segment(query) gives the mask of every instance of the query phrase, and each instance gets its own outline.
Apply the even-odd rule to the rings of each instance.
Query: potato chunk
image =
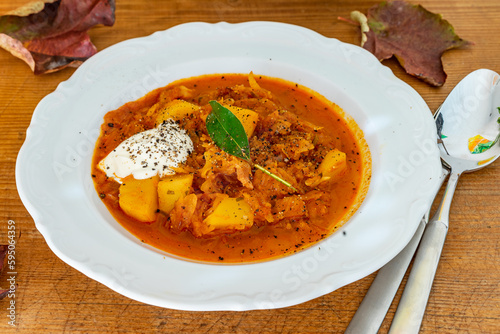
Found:
[[[223,198],[220,202],[209,216],[203,221],[206,225],[206,228],[203,234],[207,234],[214,231],[221,231],[226,232],[240,230],[244,230],[251,227],[253,224],[253,213],[249,204],[242,198]]]
[[[347,166],[346,159],[346,153],[342,152],[337,149],[333,149],[333,150],[327,153],[323,160],[318,168],[318,172],[320,172],[322,176],[322,181],[336,179],[341,176],[345,170]]]
[[[158,209],[158,200],[157,187],[159,178],[156,176],[151,178],[139,180],[129,177],[124,180],[119,189],[119,204],[122,210],[128,215],[142,222],[150,222],[156,220],[156,213]]]
[[[258,121],[259,114],[249,109],[241,108],[234,106],[224,106],[228,109],[239,119],[243,126],[247,136],[249,138],[251,137],[254,131]]]
[[[193,174],[183,174],[181,175],[175,175],[161,180],[158,184],[158,193],[159,209],[166,213],[170,213],[174,207],[175,203],[181,198],[189,194],[190,190],[193,180]]]
[[[158,110],[158,114],[156,118],[156,125],[158,125],[169,119],[180,120],[183,118],[200,110],[200,107],[194,104],[181,100],[176,99],[169,102],[162,108]]]
[[[335,182],[339,180],[344,174],[347,168],[346,154],[342,152],[337,149],[332,149],[334,150],[328,152],[319,166],[317,170],[318,174],[306,180],[305,183],[307,186],[314,187],[322,182],[327,181],[331,181]]]

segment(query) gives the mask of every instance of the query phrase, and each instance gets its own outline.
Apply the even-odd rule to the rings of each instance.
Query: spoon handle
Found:
[[[346,329],[345,334],[355,334],[359,333],[368,334],[377,334],[383,322],[413,257],[423,234],[426,225],[428,221],[429,212],[427,212],[422,219],[413,237],[404,249],[389,262],[380,269],[355,314]],[[443,168],[440,186],[441,186],[449,173],[448,170]]]
[[[437,268],[447,233],[449,224],[449,214],[453,196],[460,174],[452,171],[440,205],[426,228],[417,252],[414,263],[390,328],[389,333],[394,334],[402,333],[407,334],[418,333],[421,325]]]

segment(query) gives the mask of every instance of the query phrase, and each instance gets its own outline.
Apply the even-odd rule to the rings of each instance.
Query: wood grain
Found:
[[[45,333],[142,333],[154,332],[185,333],[343,333],[373,279],[373,274],[329,294],[302,304],[283,309],[241,312],[187,312],[160,308],[133,301],[86,277],[57,258],[48,247],[19,198],[15,182],[15,164],[17,154],[25,138],[33,111],[40,100],[55,89],[59,83],[69,78],[74,70],[68,69],[49,75],[35,76],[23,62],[0,49],[0,242],[6,242],[8,221],[13,220],[21,234],[18,239],[16,259],[17,283],[16,299],[17,327],[12,329],[7,323],[8,298],[0,302],[0,332]],[[500,333],[500,201],[500,162],[484,170],[463,176],[456,193],[452,208],[450,229],[422,327],[421,333]],[[359,44],[358,28],[337,20],[338,16],[347,17],[352,10],[365,11],[380,1],[260,0],[175,0],[167,1],[121,0],[117,2],[115,26],[111,27],[96,27],[89,32],[99,51],[125,39],[144,36],[182,23],[195,21],[214,22],[277,21],[300,25],[348,43]],[[500,72],[500,2],[493,0],[468,1],[464,0],[422,0],[420,4],[450,21],[460,36],[475,43],[472,47],[446,52],[442,61],[449,78],[442,88],[432,88],[405,74],[394,60],[384,62],[395,74],[419,92],[434,112],[457,82],[474,69],[487,68]],[[19,0],[2,0],[0,4],[0,14],[20,6]],[[387,333],[401,292],[401,288],[380,332]],[[6,286],[8,276],[5,272],[0,278],[0,287]]]

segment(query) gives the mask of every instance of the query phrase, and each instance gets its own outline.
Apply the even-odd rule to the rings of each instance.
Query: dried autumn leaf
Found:
[[[406,72],[434,86],[442,86],[446,78],[441,59],[442,54],[447,50],[472,44],[462,39],[456,35],[453,28],[449,22],[443,19],[441,15],[432,13],[419,5],[413,5],[403,1],[384,2],[369,9],[367,19],[369,30],[366,34],[367,40],[362,46],[373,54],[381,61],[395,56]]]
[[[9,289],[0,289],[0,300],[1,300],[6,297],[7,297],[10,291]]]
[[[86,31],[99,23],[108,26],[114,25],[114,18],[115,0],[40,0],[28,4],[14,11],[0,17],[0,46],[27,63],[35,74],[53,72],[68,66],[77,66],[98,51],[92,43]]]
[[[2,273],[5,262],[6,256],[8,249],[8,245],[0,245],[0,274]],[[0,289],[0,300],[6,297],[8,294],[10,290],[8,289]]]
[[[5,262],[5,257],[7,253],[8,249],[8,245],[0,245],[0,274],[2,273]]]

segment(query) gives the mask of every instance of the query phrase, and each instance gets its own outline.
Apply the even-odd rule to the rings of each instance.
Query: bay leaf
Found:
[[[226,108],[216,101],[211,101],[209,102],[212,107],[212,112],[206,117],[206,127],[209,134],[212,139],[217,146],[227,153],[247,161],[250,161],[250,153],[249,142],[243,126],[239,119],[227,108]]]

